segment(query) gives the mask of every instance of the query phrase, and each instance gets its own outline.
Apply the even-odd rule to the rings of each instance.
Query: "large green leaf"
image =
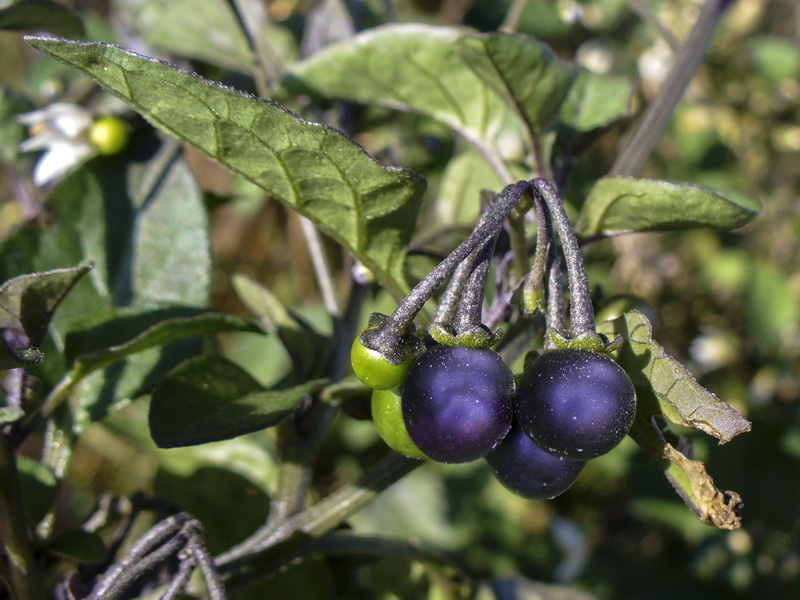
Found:
[[[323,388],[327,380],[313,380],[299,386],[285,390],[267,390],[248,373],[231,361],[218,356],[203,356],[183,363],[170,373],[152,393],[149,418],[152,437],[158,446],[164,448],[187,446],[228,439],[275,425],[291,414],[305,396]]]
[[[84,275],[91,270],[90,264],[81,266],[22,275],[9,280],[0,285],[0,334],[0,370],[36,364],[43,358],[37,347],[41,344],[55,310],[69,292]],[[12,347],[9,342],[13,336],[21,345]]]
[[[377,163],[349,138],[330,128],[306,121],[275,103],[245,95],[162,62],[147,58],[108,44],[74,42],[49,38],[29,37],[28,41],[36,48],[80,70],[126,101],[156,126],[195,146],[222,164],[246,177],[307,217],[348,248],[396,295],[407,291],[403,270],[406,248],[414,227],[420,199],[425,187],[425,181],[409,171],[385,167]]]
[[[291,68],[284,83],[284,91],[293,94],[304,93],[324,98],[342,99],[420,113],[431,116],[449,125],[469,140],[489,148],[494,148],[494,138],[503,122],[514,116],[502,98],[473,71],[458,49],[459,38],[472,32],[464,28],[441,27],[414,24],[377,27],[345,41],[330,46]]]
[[[577,233],[583,237],[612,235],[628,232],[684,229],[707,227],[719,229],[728,229],[741,226],[751,221],[759,214],[761,207],[757,200],[742,193],[725,190],[715,190],[688,185],[682,185],[655,180],[637,179],[625,177],[606,177],[598,180],[589,192],[576,226]]]
[[[527,122],[533,131],[541,132],[547,129],[558,115],[561,106],[578,74],[577,70],[554,55],[548,47],[534,39],[524,35],[505,33],[490,33],[478,35],[463,36],[458,41],[457,46],[467,64],[471,68]]]
[[[652,326],[644,313],[633,310],[614,320],[598,324],[598,331],[612,339],[619,335],[623,341],[615,357],[631,378],[637,391],[638,411],[647,422],[654,415],[661,415],[676,424],[701,430],[725,443],[737,435],[751,429],[751,423],[728,404],[700,385],[692,375],[682,364],[666,353],[652,337]]]

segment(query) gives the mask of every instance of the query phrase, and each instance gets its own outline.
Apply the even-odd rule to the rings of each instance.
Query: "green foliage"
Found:
[[[299,386],[285,390],[267,390],[235,363],[220,357],[203,356],[183,363],[165,377],[153,391],[150,409],[150,427],[154,440],[159,447],[166,448],[204,443],[228,439],[275,425],[290,415],[305,397],[325,386],[325,380],[313,380]]]
[[[356,37],[339,43],[291,67],[277,95],[294,95],[304,93],[323,98],[343,99],[425,114],[444,122],[472,142],[491,146],[496,129],[513,117],[504,101],[470,66],[460,49],[459,41],[464,35],[464,29],[407,24],[384,26],[367,31]],[[503,85],[501,76],[496,73],[485,73],[495,85]],[[541,52],[538,45],[531,41],[534,52]]]
[[[796,80],[800,56],[782,28],[787,0],[777,0],[773,19],[753,3],[733,3],[686,98],[660,84],[667,65],[685,65],[697,52],[694,6],[683,2],[636,7],[617,0],[580,3],[527,2],[451,3],[379,2],[266,3],[216,0],[111,2],[106,16],[44,0],[19,0],[0,13],[0,220],[0,526],[3,536],[0,594],[30,598],[75,595],[118,567],[142,586],[137,597],[161,597],[172,566],[203,571],[183,592],[218,599],[215,571],[232,597],[469,598],[539,597],[549,599],[797,597],[796,475],[798,455],[798,273]],[[482,205],[510,183],[543,176],[568,195],[596,304],[616,311],[588,341],[615,358],[635,383],[639,407],[629,440],[588,465],[568,493],[549,503],[524,501],[498,487],[482,461],[450,468],[386,453],[403,420],[396,404],[370,402],[370,391],[350,374],[349,348],[371,312],[391,313],[405,294],[476,225]],[[505,331],[497,349],[518,372],[529,354],[571,336],[551,249],[559,249],[539,196],[524,197],[497,242],[482,315],[490,329]],[[122,121],[131,141],[118,155],[79,159],[59,180],[33,187],[29,171],[53,151],[21,152],[24,130],[16,116],[55,102],[79,103],[94,119]],[[654,108],[675,115],[656,146],[632,147],[627,134]],[[520,309],[520,279],[536,262],[542,313],[529,319]],[[650,158],[637,177],[622,177],[613,157],[630,150]],[[182,69],[104,42],[115,39],[174,58]],[[430,315],[421,311],[406,334],[422,347]],[[191,513],[179,528],[164,534],[162,516]],[[29,36],[29,49],[13,31],[52,33],[91,41]],[[575,262],[558,222],[559,239],[574,283]],[[143,538],[150,543],[134,561],[122,557]],[[581,304],[580,286],[571,288],[572,311]],[[173,560],[148,571],[159,552]],[[660,63],[659,51],[670,44],[673,57]],[[118,580],[118,597],[135,593]],[[716,21],[699,33],[709,41]]]
[[[676,360],[668,355],[652,337],[652,326],[644,314],[638,311],[630,311],[619,318],[600,325],[597,330],[611,338],[621,336],[622,344],[616,352],[616,358],[628,373],[637,389],[639,401],[638,410],[646,421],[654,415],[661,415],[679,425],[699,429],[725,443],[737,435],[750,430],[751,424],[727,404],[698,384],[694,377]],[[652,404],[654,398],[658,405]]]
[[[597,181],[590,191],[575,229],[583,236],[608,235],[638,231],[651,231],[705,227],[721,229],[732,229],[748,223],[760,213],[761,205],[757,200],[739,192],[707,189],[664,182],[620,177],[606,177]]]
[[[510,109],[516,110],[527,125],[536,133],[546,131],[553,123],[577,75],[575,69],[555,56],[547,47],[533,39],[524,36],[498,33],[461,37],[456,44],[468,66],[492,89],[503,98]]]
[[[157,61],[143,57],[110,45],[61,41],[44,38],[29,38],[32,45],[89,75],[127,101],[155,125],[195,146],[232,170],[243,175],[315,222],[359,257],[391,291],[400,293],[407,288],[402,270],[406,244],[410,237],[424,183],[414,174],[404,170],[382,167],[348,139],[332,129],[307,122],[277,104],[247,96]]]
[[[24,337],[25,348],[12,348],[6,339],[0,340],[0,370],[35,365],[44,358],[37,347],[43,340],[54,311],[78,280],[91,270],[90,265],[76,267],[23,275],[18,276],[0,285],[0,323],[4,330]]]

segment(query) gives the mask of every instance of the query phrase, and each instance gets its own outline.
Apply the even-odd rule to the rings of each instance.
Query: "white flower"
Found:
[[[54,103],[42,109],[19,115],[17,120],[30,128],[31,137],[19,145],[20,151],[46,150],[34,167],[33,180],[36,185],[42,186],[61,177],[98,152],[90,140],[89,134],[94,121],[89,111],[77,105],[64,103]]]

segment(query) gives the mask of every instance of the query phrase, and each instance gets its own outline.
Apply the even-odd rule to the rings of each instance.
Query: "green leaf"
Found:
[[[85,373],[108,366],[133,354],[178,340],[217,333],[235,331],[260,332],[259,328],[248,321],[237,317],[195,307],[174,306],[157,309],[121,311],[88,329],[72,331],[67,335],[65,352],[68,360],[74,360],[78,371]]]
[[[112,312],[90,328],[69,332],[66,341],[66,358],[74,362],[65,380],[75,387],[73,398],[74,431],[79,431],[125,405],[132,399],[148,392],[170,370],[188,358],[199,353],[202,347],[197,337],[218,333],[234,331],[259,332],[259,328],[246,320],[205,309],[177,306],[153,309],[135,309]]]
[[[47,515],[52,508],[58,492],[58,484],[55,476],[49,468],[37,461],[23,455],[18,455],[17,462],[21,491],[27,513],[31,524],[36,525]]]
[[[313,373],[314,368],[321,365],[330,348],[330,340],[319,334],[299,316],[286,307],[267,289],[259,283],[242,274],[235,274],[232,280],[233,287],[241,299],[260,320],[265,331],[276,334],[288,352],[297,375],[306,378]]]
[[[582,236],[608,236],[628,232],[684,229],[708,227],[718,229],[729,229],[739,227],[753,220],[760,213],[761,205],[756,199],[738,192],[711,189],[654,180],[637,179],[625,177],[606,177],[598,180],[589,192],[576,225],[576,231]]]
[[[83,25],[77,14],[73,10],[62,4],[51,0],[20,0],[0,10],[0,30],[6,30],[32,32],[47,31],[54,34],[69,37],[80,37],[84,35]]]
[[[330,128],[306,121],[273,102],[258,99],[205,80],[162,62],[131,53],[113,45],[29,37],[31,45],[86,74],[123,99],[157,127],[195,146],[225,166],[249,179],[316,223],[322,229],[353,252],[391,292],[401,296],[407,289],[403,270],[406,248],[414,227],[420,199],[425,187],[424,179],[408,171],[386,167],[377,163],[349,138]]]
[[[670,421],[679,425],[698,429],[719,439],[721,443],[726,443],[739,434],[751,430],[751,423],[729,405],[700,385],[684,366],[666,353],[660,345],[652,339],[652,326],[643,313],[633,310],[614,320],[598,324],[597,330],[611,339],[621,335],[623,342],[615,354],[616,359],[629,375],[637,391],[638,405],[637,412],[648,422],[653,415],[661,415]]]
[[[577,70],[554,55],[547,46],[528,36],[506,33],[490,33],[460,37],[457,43],[458,50],[471,69],[513,109],[517,111],[533,131],[540,132],[547,130],[558,115],[561,106],[578,74]]]
[[[340,43],[334,44],[292,67],[283,83],[283,92],[291,94],[309,94],[317,97],[347,100],[425,114],[444,122],[472,142],[494,148],[494,138],[504,121],[514,117],[501,97],[472,70],[458,49],[458,40],[471,31],[461,28],[408,24],[377,27]]]
[[[299,386],[285,390],[267,390],[250,375],[233,362],[218,356],[202,356],[183,363],[170,373],[152,393],[149,418],[152,437],[159,447],[168,448],[193,445],[228,439],[276,425],[292,413],[306,395],[321,390],[326,384],[327,380],[313,380]]]
[[[55,310],[79,279],[92,269],[91,265],[83,265],[77,267],[20,275],[0,285],[0,331],[4,334],[0,339],[0,369],[6,369],[34,365],[44,358],[37,347],[41,344]],[[11,337],[17,340],[24,347],[12,347],[9,343]]]
[[[77,282],[92,269],[91,265],[85,264],[80,266],[23,275],[14,278],[0,285],[0,322],[19,327],[26,335],[31,344],[36,345],[41,342],[54,311]]]
[[[151,47],[177,55],[193,58],[245,73],[249,73],[253,65],[252,55],[247,40],[229,3],[222,0],[172,0],[165,2],[158,0],[140,0],[133,2],[121,3],[120,10],[124,11],[135,32]]]
[[[633,95],[633,87],[627,79],[613,76],[599,74],[585,69],[581,69],[561,108],[560,119],[562,125],[574,131],[585,133],[608,126],[618,120],[630,115]]]

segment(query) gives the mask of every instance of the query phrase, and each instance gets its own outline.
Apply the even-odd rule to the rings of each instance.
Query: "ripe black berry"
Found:
[[[432,348],[412,365],[404,384],[402,395],[403,415],[409,435],[423,453],[433,460],[446,463],[464,463],[479,459],[492,450],[507,434],[511,426],[515,385],[512,371],[497,353],[488,349],[465,348],[441,345]]]
[[[518,495],[531,499],[551,499],[566,491],[576,480],[585,465],[585,461],[575,461],[555,456],[541,449],[518,426],[514,426],[506,437],[485,459],[490,466],[496,479],[505,487]]]
[[[581,349],[559,349],[545,353],[525,370],[520,380],[515,409],[521,427],[537,445],[553,455],[574,460],[587,460],[606,453],[618,445],[632,425],[636,408],[635,391],[630,379],[622,368],[610,358],[597,352]]]

